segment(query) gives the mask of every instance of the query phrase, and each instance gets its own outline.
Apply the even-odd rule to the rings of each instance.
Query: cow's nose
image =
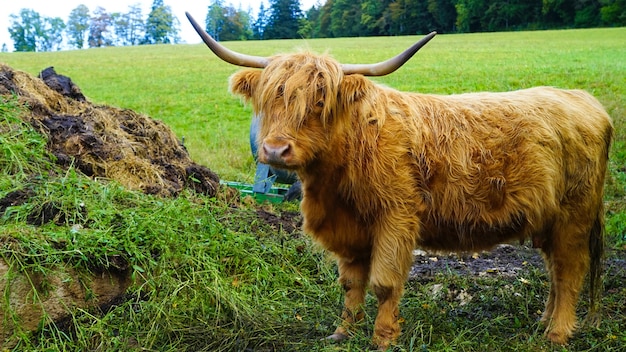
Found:
[[[290,157],[292,152],[292,149],[289,143],[285,143],[276,145],[267,143],[263,143],[263,150],[267,159],[268,163],[273,164],[285,164]]]

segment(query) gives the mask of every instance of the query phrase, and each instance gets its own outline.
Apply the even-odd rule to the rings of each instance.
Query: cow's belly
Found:
[[[527,231],[527,223],[524,218],[516,222],[496,226],[488,224],[476,224],[472,225],[459,223],[443,222],[433,223],[435,222],[424,223],[418,237],[417,245],[419,248],[442,251],[472,251],[489,249],[500,243],[510,242],[514,240],[522,240],[528,236]]]

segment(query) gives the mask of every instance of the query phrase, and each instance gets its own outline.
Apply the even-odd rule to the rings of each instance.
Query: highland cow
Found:
[[[328,56],[305,52],[262,57],[239,54],[219,45],[188,15],[189,19],[210,49],[230,64],[263,69],[245,69],[230,78],[230,90],[251,103],[255,114],[260,117],[258,161],[296,172],[302,183],[303,197],[301,205],[304,231],[337,257],[341,285],[345,291],[345,306],[340,324],[329,339],[343,340],[362,318],[366,290],[369,286],[379,302],[372,340],[382,350],[395,342],[400,333],[398,307],[413,259],[413,248],[457,252],[486,250],[500,243],[529,240],[543,254],[551,282],[543,318],[548,339],[561,345],[567,342],[577,326],[575,309],[586,273],[590,273],[591,316],[596,312],[600,290],[603,223],[603,187],[613,130],[611,120],[599,102],[585,91],[541,87],[502,93],[477,93],[445,96],[402,92],[376,84],[365,77],[392,73],[433,37],[433,33],[391,60],[371,65],[343,65]]]

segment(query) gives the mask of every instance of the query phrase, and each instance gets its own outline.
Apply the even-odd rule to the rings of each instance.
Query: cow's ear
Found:
[[[238,71],[230,77],[229,86],[232,93],[242,96],[246,101],[251,99],[258,84],[261,73],[262,72],[258,70],[254,70],[248,69],[246,70]]]
[[[339,98],[342,105],[346,107],[356,102],[360,101],[363,97],[367,96],[368,92],[371,90],[373,85],[372,82],[365,77],[359,74],[354,74],[352,75],[347,75],[343,77],[339,93]]]

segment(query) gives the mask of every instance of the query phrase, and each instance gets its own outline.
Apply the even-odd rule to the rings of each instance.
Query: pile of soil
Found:
[[[216,196],[219,188],[219,177],[209,169],[192,161],[187,151],[168,126],[147,116],[129,110],[91,103],[69,77],[57,74],[52,67],[45,69],[36,77],[9,67],[0,63],[0,95],[8,96],[17,95],[19,102],[28,108],[29,113],[23,118],[48,137],[48,148],[56,157],[58,163],[66,167],[73,164],[85,174],[92,177],[115,180],[127,188],[164,196],[176,196],[185,187],[210,196]]]

